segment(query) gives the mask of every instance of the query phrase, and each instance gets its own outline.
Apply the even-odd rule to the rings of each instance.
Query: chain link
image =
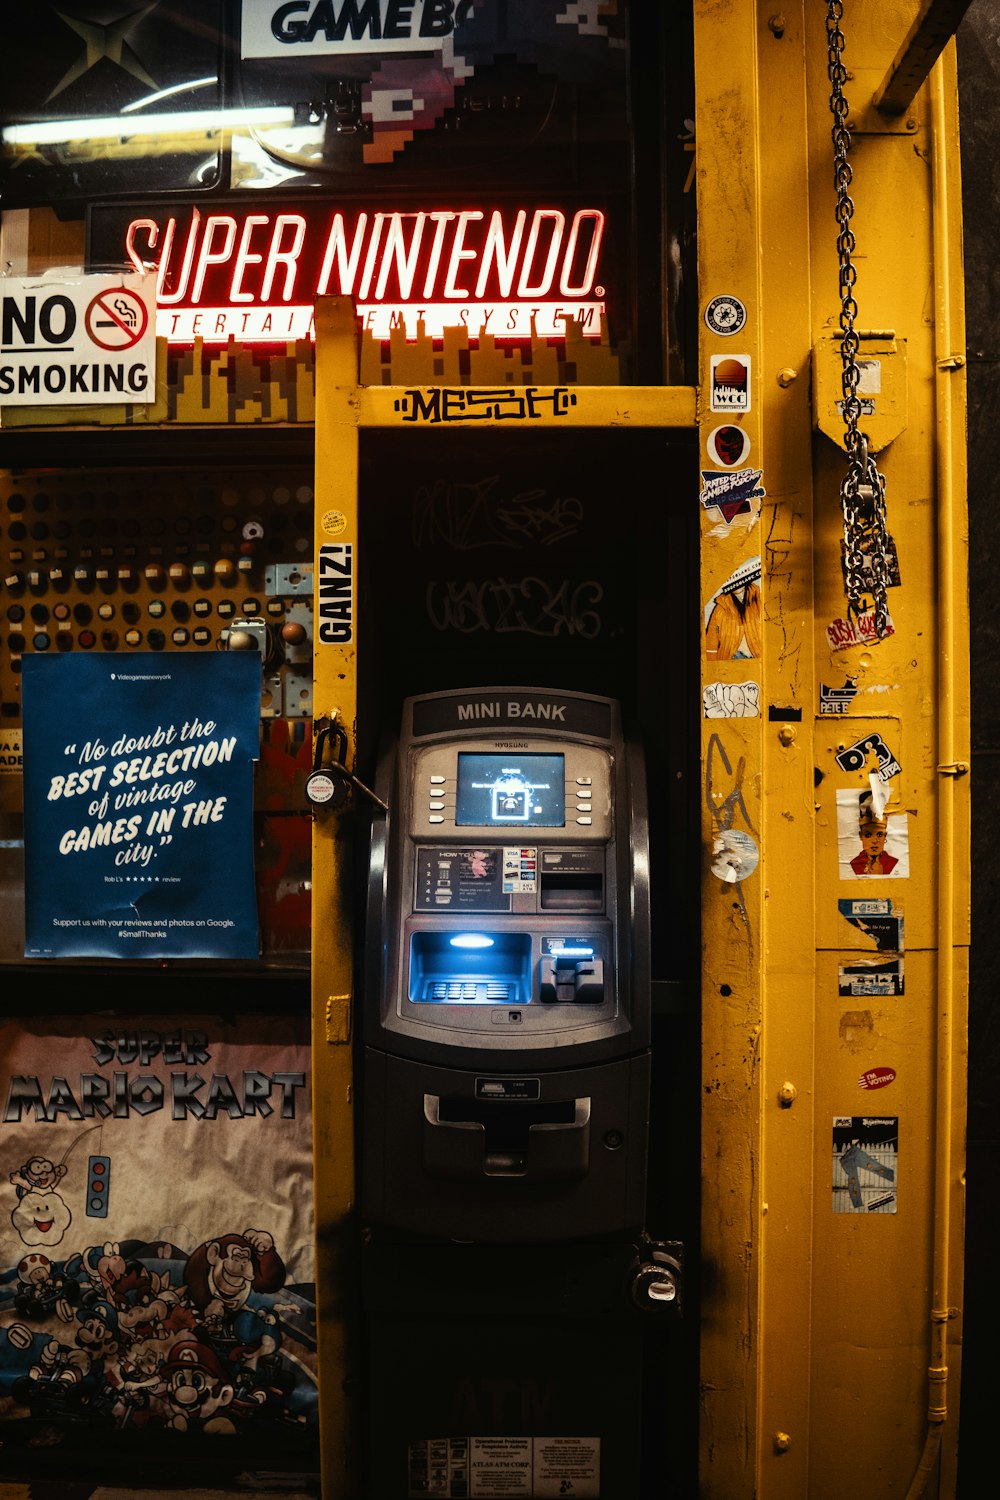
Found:
[[[826,22],[834,163],[839,274],[843,410],[848,467],[841,485],[844,563],[849,617],[856,618],[868,608],[873,611],[875,632],[880,641],[888,632],[889,541],[886,524],[885,481],[869,452],[869,437],[858,429],[862,410],[858,390],[861,372],[858,361],[860,341],[855,325],[859,308],[854,293],[858,273],[853,262],[857,242],[852,227],[854,205],[849,192],[854,174],[848,158],[851,142],[844,86],[849,77],[843,60],[845,40],[841,25],[844,9],[843,0],[828,0]]]

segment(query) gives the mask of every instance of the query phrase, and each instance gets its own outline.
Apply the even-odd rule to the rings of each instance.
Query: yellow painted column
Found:
[[[710,473],[701,500],[701,595],[704,612],[702,686],[711,718],[698,703],[690,706],[702,718],[703,862],[702,941],[702,1245],[700,1494],[707,1500],[748,1500],[755,1492],[754,1454],[758,1439],[760,1366],[761,1069],[763,903],[762,838],[762,758],[761,513],[759,496],[728,520],[722,505],[706,506],[709,485],[724,486],[731,454],[740,472],[767,468],[761,421],[761,355],[757,50],[755,7],[741,0],[718,3],[695,0],[696,185],[698,213],[699,435],[701,471]],[[728,440],[720,450],[719,428]]]
[[[707,623],[702,678],[713,719],[704,719],[702,1377],[701,1496],[783,1500],[952,1496],[957,1446],[969,870],[968,687],[962,294],[955,69],[950,48],[904,117],[882,119],[870,103],[919,6],[844,6],[846,91],[851,107],[857,318],[866,386],[863,421],[887,484],[888,523],[899,575],[888,595],[892,632],[879,642],[850,626],[841,558],[843,450],[838,264],[825,5],[732,3],[695,5],[701,343],[699,413],[703,463],[702,586]],[[721,515],[708,490],[725,495],[711,396],[726,351],[751,366],[749,409],[730,418],[747,442],[739,463],[760,475],[760,516]],[[720,587],[747,583],[760,556],[762,615],[759,646],[745,634],[743,660],[720,663],[710,615]],[[858,866],[860,799],[874,787],[890,794],[887,848],[896,864]],[[865,975],[874,917],[901,940],[901,977]],[[863,1164],[866,1133],[884,1128],[888,1145],[879,1170]],[[710,317],[721,297],[729,325]]]
[[[358,1494],[357,1399],[359,1288],[354,1246],[355,1171],[352,1041],[354,1027],[351,803],[316,808],[313,827],[312,874],[312,1011],[314,1154],[320,1430],[323,1500],[351,1500]],[[358,510],[357,337],[353,307],[348,299],[322,299],[316,309],[317,369],[314,646],[314,729],[325,722],[344,731],[345,764],[353,765],[356,737],[357,671],[356,606]]]

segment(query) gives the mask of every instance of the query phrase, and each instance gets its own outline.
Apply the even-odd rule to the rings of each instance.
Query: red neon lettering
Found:
[[[247,216],[243,228],[229,292],[230,299],[234,302],[251,302],[255,300],[255,293],[242,290],[242,280],[248,265],[261,263],[264,255],[249,251],[249,247],[254,228],[259,225],[266,225],[269,221],[269,215],[256,215],[252,214]]]
[[[186,231],[172,214],[161,221],[145,216],[130,221],[124,234],[128,263],[142,271],[158,258],[157,291],[160,308],[205,306],[220,338],[216,315],[229,306],[231,327],[237,327],[240,304],[261,307],[312,301],[309,294],[342,293],[363,302],[403,304],[408,328],[421,303],[433,306],[435,323],[446,326],[457,301],[520,303],[468,311],[465,318],[486,318],[494,327],[504,319],[511,330],[528,319],[534,307],[551,316],[550,301],[579,302],[578,318],[596,326],[597,312],[583,306],[599,276],[606,217],[599,209],[579,209],[569,216],[556,208],[518,209],[506,217],[502,210],[417,210],[356,213],[347,224],[343,212],[330,212],[318,226],[304,213],[247,212],[203,215],[193,208]],[[297,286],[300,269],[311,285]]]
[[[368,221],[367,212],[360,212],[351,247],[348,257],[345,228],[342,214],[338,212],[333,216],[316,289],[318,295],[326,295],[330,289],[330,278],[335,257],[338,270],[339,290],[345,294],[351,294]]]
[[[444,211],[432,212],[429,216],[436,226],[435,235],[430,254],[427,272],[424,281],[422,295],[425,299],[433,296],[441,254],[444,235],[447,224],[456,217],[455,213]]]
[[[580,210],[574,216],[560,274],[560,293],[566,297],[586,296],[593,284],[606,218],[602,212],[594,210]],[[580,236],[581,223],[587,219],[594,221],[589,252],[580,281],[576,286],[569,279]]]
[[[551,285],[565,225],[565,216],[559,210],[541,209],[534,213],[517,292],[518,297],[543,296]],[[540,235],[543,220],[550,220],[553,226],[552,235],[544,268],[540,281],[534,285],[530,284],[530,274]]]
[[[286,302],[291,300],[297,268],[297,261],[305,239],[306,221],[301,214],[279,214],[276,219],[274,231],[268,253],[262,289],[262,300],[267,302],[270,298],[278,266],[283,265],[285,269],[282,299]],[[281,239],[287,227],[293,230],[292,245],[286,250],[281,249]]]
[[[484,295],[488,280],[491,263],[495,260],[501,297],[506,297],[510,295],[517,258],[520,252],[527,215],[525,210],[518,210],[509,249],[505,250],[503,238],[503,219],[499,210],[493,210],[483,251],[481,267],[477,281],[475,294],[478,299]]]
[[[483,214],[479,211],[462,211],[459,216],[443,292],[445,296],[464,298],[470,295],[469,289],[457,287],[455,283],[460,261],[476,259],[478,252],[474,250],[463,249],[464,236],[469,223],[482,220]]]
[[[231,255],[236,235],[236,220],[230,215],[210,215],[206,221],[191,298],[192,303],[200,301],[206,273],[209,265],[226,263]],[[222,230],[223,244],[218,251],[212,249],[217,230]]]
[[[384,246],[375,294],[376,300],[381,300],[384,296],[393,258],[395,262],[399,283],[399,295],[407,299],[411,294],[426,216],[424,212],[404,216],[415,219],[411,243],[407,255],[403,230],[403,216],[396,212],[391,215],[388,234]]]
[[[147,246],[150,252],[155,248],[158,237],[158,227],[155,221],[151,219],[142,218],[130,221],[126,233],[126,253],[138,272],[144,272],[146,267],[143,259],[136,249],[135,240],[140,230],[145,230]]]
[[[194,208],[186,240],[182,264],[174,289],[168,294],[164,289],[169,271],[177,222],[172,215],[165,226],[163,245],[158,269],[157,288],[158,303],[165,305],[179,303],[185,298],[200,224],[200,212]]]
[[[376,257],[383,227],[385,215],[379,212],[374,215],[373,228],[358,294],[363,300],[368,297],[369,291],[374,270]]]

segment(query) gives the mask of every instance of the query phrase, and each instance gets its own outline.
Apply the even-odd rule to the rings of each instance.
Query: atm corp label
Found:
[[[323,544],[319,550],[319,567],[317,583],[317,599],[319,622],[319,639],[324,644],[346,645],[353,641],[354,584],[353,563],[353,543]]]

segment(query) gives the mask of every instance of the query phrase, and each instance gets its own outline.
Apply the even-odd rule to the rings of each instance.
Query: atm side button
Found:
[[[428,818],[429,823],[444,823],[444,817],[440,814],[431,813]]]
[[[576,820],[577,823],[581,825],[592,825],[592,818],[589,816],[579,816]]]
[[[441,775],[431,775],[429,778],[431,786],[439,786],[444,784],[446,780],[445,776]]]
[[[434,800],[429,803],[429,807],[431,811],[443,811],[445,805],[443,801]]]

